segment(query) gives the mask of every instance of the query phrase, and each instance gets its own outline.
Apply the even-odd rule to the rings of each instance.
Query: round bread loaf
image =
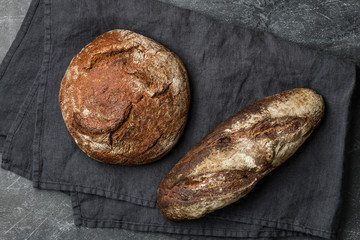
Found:
[[[160,44],[144,36],[128,30],[113,30],[103,34],[81,50],[72,60],[62,80],[59,95],[59,100],[62,113],[67,128],[77,144],[87,155],[97,160],[108,163],[128,165],[137,165],[149,163],[158,160],[173,148],[180,136],[186,123],[190,99],[190,92],[188,79],[186,71],[181,61],[176,55]]]

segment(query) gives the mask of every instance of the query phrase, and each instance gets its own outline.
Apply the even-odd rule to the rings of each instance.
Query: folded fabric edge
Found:
[[[156,208],[156,201],[154,200],[148,200],[142,199],[124,194],[117,193],[89,187],[78,186],[73,184],[59,183],[45,182],[33,180],[33,186],[37,188],[49,190],[67,191],[72,192],[78,192],[88,194],[96,195],[100,197],[103,197],[115,200],[125,201],[134,204],[146,207]]]
[[[7,68],[10,63],[13,56],[17,49],[20,45],[28,30],[33,17],[39,4],[40,0],[32,0],[31,2],[28,10],[17,34],[8,51],[5,56],[0,65],[0,79],[1,79],[7,69]]]
[[[11,164],[6,162],[2,162],[1,165],[1,167],[2,169],[10,171],[16,174],[29,180],[32,180],[32,176],[31,172],[28,172],[21,169],[19,169],[13,166],[11,166]]]
[[[16,51],[22,42],[30,27],[31,23],[36,11],[38,6],[39,6],[40,0],[32,0],[24,18],[14,40],[11,44],[11,45],[2,61],[0,63],[0,82],[8,67]],[[4,145],[6,141],[6,135],[0,135],[0,153],[4,153]]]
[[[185,230],[179,229],[168,229],[168,226],[156,226],[146,225],[139,223],[133,223],[111,220],[106,220],[86,219],[81,214],[81,206],[78,197],[79,192],[76,189],[70,192],[73,210],[74,222],[75,226],[82,226],[92,228],[120,228],[138,231],[146,231],[167,233],[174,234],[187,234]],[[282,237],[297,236],[293,233],[299,233],[299,236],[308,235],[320,237],[328,239],[332,239],[336,237],[336,233],[315,229],[309,228],[305,226],[300,226],[293,224],[283,223],[261,219],[253,219],[245,217],[240,217],[238,216],[235,221],[240,223],[253,224],[266,227],[278,229],[275,234],[266,235],[265,233],[274,233],[274,231],[265,231],[256,235],[259,232],[249,232],[243,236],[240,237],[245,238],[275,237]],[[19,169],[6,163],[2,163],[1,167],[6,170],[12,171],[14,173],[31,180],[31,173]],[[66,188],[58,187],[50,187],[47,184],[45,189],[49,190],[68,191]],[[212,218],[229,221],[234,221],[234,219],[227,219],[219,217],[212,217]],[[227,238],[232,236],[223,236]],[[84,193],[88,195],[92,193]],[[291,234],[288,234],[290,230]],[[233,237],[239,237],[238,235]]]
[[[277,230],[255,231],[245,231],[227,232],[217,231],[200,233],[193,230],[197,229],[186,229],[174,227],[170,228],[167,226],[152,224],[145,224],[132,222],[98,219],[88,219],[82,216],[81,211],[81,205],[78,196],[79,193],[75,191],[71,191],[70,194],[72,203],[74,222],[75,226],[80,226],[92,228],[118,228],[137,231],[153,232],[183,235],[214,236],[221,237],[244,238],[255,238],[257,239],[267,237],[287,237],[304,236],[308,235],[330,239],[335,238],[335,233],[332,233],[320,230],[289,224],[268,221],[266,220],[251,219],[244,217],[238,218],[239,223],[253,224],[270,228]],[[31,180],[31,173],[18,169],[10,164],[2,163],[1,166],[3,169],[11,171],[16,174]],[[61,191],[68,191],[61,189],[54,189]],[[218,216],[213,218],[221,219]],[[233,220],[223,219],[229,221],[235,221]]]
[[[6,135],[1,135],[0,133],[0,155],[3,151],[3,145],[6,139]]]
[[[137,231],[154,232],[181,235],[190,235],[214,237],[219,237],[242,238],[248,239],[253,238],[257,239],[262,238],[287,237],[308,236],[319,237],[327,239],[335,239],[336,235],[335,233],[322,230],[314,229],[302,226],[298,226],[291,224],[279,223],[279,222],[263,220],[247,218],[247,217],[238,218],[238,221],[235,221],[227,219],[222,220],[237,222],[240,224],[252,224],[268,228],[270,230],[252,231],[247,230],[231,231],[223,231],[214,229],[210,230],[198,229],[178,227],[171,227],[158,224],[147,224],[136,222],[130,222],[118,220],[96,219],[89,219],[83,216],[82,215],[81,205],[78,192],[70,192],[73,210],[74,222],[75,226],[80,226],[92,228],[118,228]],[[221,218],[214,217],[214,218],[221,219]]]
[[[10,164],[11,160],[9,155],[11,151],[12,145],[12,141],[16,133],[20,127],[23,121],[24,117],[28,111],[32,101],[37,95],[38,86],[39,86],[36,80],[35,80],[30,89],[22,104],[18,113],[9,130],[3,146],[2,157],[2,164]]]
[[[340,198],[340,202],[337,208],[337,214],[336,212],[337,217],[334,217],[333,223],[336,228],[337,232],[341,231],[341,224],[343,212],[344,197],[345,193],[345,188],[348,176],[346,174],[346,169],[349,152],[348,154],[347,150],[351,144],[349,138],[351,134],[351,127],[356,120],[355,119],[354,120],[352,115],[353,115],[351,111],[355,105],[354,102],[356,91],[359,88],[356,86],[360,85],[360,81],[356,81],[360,78],[359,72],[360,74],[360,66],[354,65],[353,72],[354,70],[354,78],[352,84],[351,92],[348,94],[352,97],[350,97],[350,103],[348,104],[346,120],[345,125],[346,123],[346,131],[343,152],[343,172],[341,180],[341,184],[342,184],[340,191],[341,191]]]
[[[39,181],[42,170],[42,164],[40,159],[41,151],[40,144],[42,131],[43,111],[43,101],[45,94],[46,81],[48,73],[48,67],[50,60],[50,56],[51,43],[50,45],[51,35],[50,29],[51,23],[51,14],[50,1],[44,0],[44,25],[45,29],[44,36],[44,47],[43,49],[44,55],[42,63],[42,67],[40,69],[39,87],[38,93],[35,104],[36,106],[36,110],[35,131],[33,141],[33,186],[38,187],[37,183]]]

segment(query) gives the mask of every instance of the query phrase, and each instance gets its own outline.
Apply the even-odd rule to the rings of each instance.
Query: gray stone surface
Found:
[[[225,1],[219,0],[159,0],[184,8],[195,10],[201,12],[214,18],[228,22],[235,23],[254,29],[273,33],[278,36],[291,41],[310,47],[322,50],[331,54],[351,59],[360,64],[360,1],[356,0],[349,0],[345,1],[337,0],[290,0],[286,1],[280,0],[229,0]]]
[[[224,21],[241,24],[255,29],[272,32],[281,37],[310,47],[319,48],[332,54],[349,58],[360,64],[360,1],[356,0],[341,1],[337,0],[319,0],[316,6],[312,0],[292,0],[288,1],[266,0],[160,0],[182,7],[198,11]],[[156,239],[163,240],[174,239],[166,235],[160,234],[136,232],[119,229],[92,229],[74,227],[70,199],[65,193],[33,189],[31,182],[10,172],[0,169],[0,239],[118,239]],[[0,62],[3,58],[15,37],[31,0],[0,0]],[[359,227],[360,223],[360,218],[359,207],[360,198],[358,194],[357,187],[360,178],[358,173],[353,171],[349,173],[355,181],[346,191],[347,198],[345,202],[346,206],[350,206],[345,213],[345,217],[342,224],[341,239],[360,239]],[[349,149],[349,153],[355,155],[360,148],[360,139],[354,139],[358,142],[353,149]]]
[[[0,0],[0,62],[1,62],[12,42],[17,32],[26,13],[29,6],[30,2],[29,0]]]

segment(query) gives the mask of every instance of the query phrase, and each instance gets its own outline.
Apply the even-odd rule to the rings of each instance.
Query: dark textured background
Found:
[[[198,11],[220,20],[239,24],[255,29],[271,32],[281,37],[313,48],[320,49],[331,54],[351,59],[360,65],[360,1],[354,0],[348,1],[332,0],[318,1],[302,0],[298,1],[256,0],[161,0],[181,7]],[[72,211],[69,197],[62,193],[33,189],[31,182],[5,170],[0,169],[0,239],[145,239],[174,239],[166,235],[149,233],[135,232],[118,229],[94,229],[78,228],[73,225]],[[360,190],[360,160],[360,131],[352,131],[347,147],[346,156],[347,154],[344,195],[344,206],[339,239],[360,239]],[[0,0],[0,62],[4,56],[16,34],[29,5],[31,0]],[[351,122],[360,118],[359,113],[354,111]],[[360,98],[357,93],[354,99],[354,109]]]

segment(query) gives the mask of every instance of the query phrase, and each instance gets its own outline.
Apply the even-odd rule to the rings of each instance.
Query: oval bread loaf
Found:
[[[172,149],[177,142],[183,131],[187,118],[190,100],[190,89],[187,75],[184,65],[176,55],[160,44],[140,34],[127,30],[119,30],[107,31],[81,50],[72,60],[62,80],[59,95],[59,101],[63,117],[67,128],[77,144],[87,155],[97,160],[108,163],[127,165],[137,165],[149,163],[159,159]]]
[[[247,194],[256,184],[263,177],[290,157],[302,144],[309,136],[320,121],[324,113],[324,104],[322,96],[309,89],[299,88],[279,93],[259,100],[226,120],[219,125],[187,153],[171,170],[162,181],[158,189],[158,196],[157,203],[162,214],[167,218],[174,221],[196,219],[216,210],[224,207],[238,200]]]

